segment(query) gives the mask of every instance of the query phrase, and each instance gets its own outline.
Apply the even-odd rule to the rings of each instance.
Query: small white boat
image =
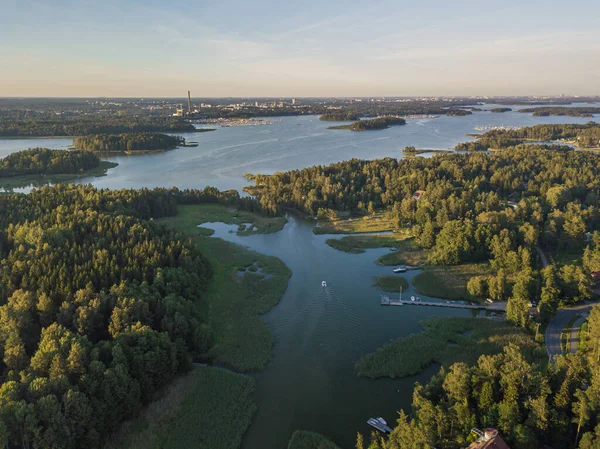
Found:
[[[375,419],[379,420],[378,421],[385,425],[387,425],[387,422],[381,417],[379,417]]]
[[[393,270],[394,273],[403,273],[407,271],[407,268],[404,266],[400,266],[394,269]]]
[[[326,289],[327,285],[326,281],[322,281],[322,284],[321,284],[324,289],[325,287]]]

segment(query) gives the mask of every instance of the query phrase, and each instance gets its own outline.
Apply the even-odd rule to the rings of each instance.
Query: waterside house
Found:
[[[478,440],[469,445],[467,449],[510,449],[510,448],[498,433],[496,429],[487,428]]]
[[[422,195],[426,192],[422,190],[418,190],[414,192],[413,198],[418,201],[422,196]]]

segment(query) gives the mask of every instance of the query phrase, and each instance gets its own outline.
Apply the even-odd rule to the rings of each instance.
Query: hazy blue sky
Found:
[[[527,94],[596,94],[600,89],[600,1],[510,0],[506,1],[394,0],[305,0],[294,2],[282,0],[188,0],[184,1],[80,0],[0,0],[0,96],[182,96],[189,88],[194,96],[303,96]]]

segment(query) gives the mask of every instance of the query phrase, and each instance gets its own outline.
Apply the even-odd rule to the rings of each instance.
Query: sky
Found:
[[[294,2],[283,0],[144,0],[0,0],[0,96],[113,97],[182,97],[189,89],[195,97],[417,96],[508,95],[597,95],[600,91],[600,2],[596,0],[559,1],[553,0],[480,0],[476,1],[446,0],[306,0]]]

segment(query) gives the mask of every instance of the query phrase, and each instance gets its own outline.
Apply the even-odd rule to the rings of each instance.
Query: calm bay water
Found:
[[[202,226],[216,230],[215,236],[243,245],[262,253],[280,257],[293,272],[287,290],[280,303],[264,317],[273,333],[275,341],[271,365],[263,372],[256,374],[258,412],[244,440],[243,449],[284,449],[293,431],[299,429],[316,431],[330,437],[345,449],[353,449],[357,431],[370,434],[366,419],[373,416],[382,416],[394,424],[399,408],[410,409],[414,381],[426,382],[439,368],[432,366],[416,376],[402,379],[370,380],[356,376],[353,366],[359,357],[396,338],[420,331],[419,321],[432,316],[472,316],[472,311],[412,306],[380,307],[380,290],[372,285],[374,275],[392,275],[392,267],[380,267],[373,262],[389,249],[373,249],[361,254],[349,254],[333,249],[324,243],[329,236],[312,234],[312,223],[288,216],[289,222],[282,231],[272,234],[241,237],[233,233],[238,227],[215,223]],[[416,294],[411,288],[403,293],[404,299]],[[410,272],[402,276],[411,278],[417,272]],[[320,286],[324,279],[328,288]]]
[[[475,127],[490,125],[526,126],[542,123],[586,123],[590,118],[558,117],[533,117],[529,114],[513,112],[502,113],[474,112],[473,115],[461,117],[442,116],[430,119],[407,119],[407,125],[371,132],[353,132],[345,130],[326,130],[334,123],[320,121],[317,116],[289,117],[275,118],[278,122],[271,125],[220,128],[213,132],[181,134],[189,140],[200,142],[197,148],[188,147],[162,153],[141,155],[106,155],[107,159],[117,162],[119,166],[109,171],[109,175],[101,178],[83,178],[77,182],[90,183],[103,188],[130,188],[172,186],[183,188],[200,188],[209,185],[222,189],[240,189],[249,183],[242,176],[247,173],[260,173],[265,174],[346,160],[353,158],[371,159],[385,157],[402,157],[401,151],[405,146],[413,145],[418,148],[451,149],[457,143],[469,140],[464,134],[476,132]],[[42,147],[64,149],[72,145],[72,139],[16,139],[12,140],[0,140],[0,159],[13,152],[32,147]]]
[[[275,234],[240,237],[230,232],[231,227],[221,224],[211,224],[217,236],[282,259],[292,271],[287,291],[280,302],[265,318],[275,337],[272,362],[264,372],[256,374],[258,412],[244,440],[243,449],[284,449],[294,429],[317,431],[332,438],[344,449],[353,449],[357,430],[368,434],[367,417],[381,416],[394,423],[397,410],[410,407],[413,382],[426,382],[438,368],[430,367],[417,376],[405,379],[372,381],[355,376],[353,367],[358,358],[391,340],[420,330],[418,322],[433,315],[470,316],[470,311],[407,306],[386,308],[379,305],[379,291],[371,285],[373,275],[391,274],[391,269],[377,266],[372,262],[387,249],[370,250],[362,254],[348,254],[334,250],[325,244],[326,237],[312,234],[312,224],[292,218],[283,230]],[[590,118],[556,117],[533,117],[529,114],[474,112],[472,116],[428,119],[407,119],[407,125],[374,132],[357,132],[326,130],[333,123],[320,121],[314,116],[277,118],[278,123],[264,126],[221,128],[213,132],[183,135],[188,139],[199,142],[198,148],[181,148],[163,153],[134,156],[107,156],[120,165],[101,178],[85,178],[78,181],[104,188],[170,187],[199,188],[209,185],[222,189],[240,189],[249,183],[242,177],[246,173],[270,173],[357,158],[402,157],[401,150],[411,144],[419,148],[446,149],[469,139],[464,135],[481,126],[528,126],[541,123],[586,123]],[[0,158],[19,150],[34,147],[65,149],[72,144],[72,139],[0,139]],[[327,280],[328,288],[321,288],[321,280]]]

